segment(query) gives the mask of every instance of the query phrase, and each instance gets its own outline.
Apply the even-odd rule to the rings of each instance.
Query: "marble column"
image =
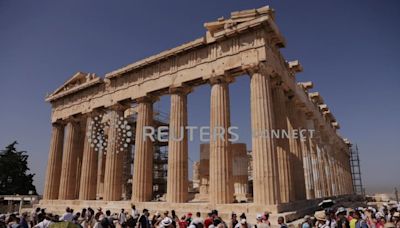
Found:
[[[60,178],[62,161],[63,150],[64,134],[64,126],[59,123],[53,123],[52,127],[52,131],[48,162],[46,174],[45,188],[44,189],[43,199],[50,200],[58,199],[60,182]]]
[[[82,168],[80,181],[79,200],[95,200],[96,198],[97,181],[98,153],[88,140],[92,138],[90,134],[85,134],[84,148],[83,151]],[[88,130],[92,124],[92,115],[88,115],[86,121],[86,133]]]
[[[96,199],[101,199],[103,198],[104,188],[104,179],[105,167],[106,155],[104,151],[101,151],[98,155],[98,160],[97,179],[97,184],[96,195]]]
[[[154,153],[152,140],[145,136],[143,131],[144,127],[153,127],[153,100],[149,98],[142,98],[137,100],[138,104],[137,109],[138,113],[137,116],[135,144],[134,167],[132,189],[132,202],[143,202],[152,200],[153,186],[153,153]]]
[[[77,159],[79,151],[78,152],[79,147],[80,125],[78,121],[74,120],[69,120],[66,126],[66,133],[64,145],[63,150],[62,167],[60,179],[59,200],[68,200],[75,199],[76,189],[76,183],[78,182],[77,173]]]
[[[108,131],[108,142],[106,152],[105,170],[104,177],[104,185],[103,200],[108,201],[116,201],[121,200],[122,194],[122,180],[123,158],[125,148],[121,144],[121,136],[119,136],[119,126],[123,122],[124,112],[123,113],[124,107],[118,106],[114,106],[110,108],[109,113],[110,125]]]
[[[313,170],[311,154],[311,150],[310,143],[309,144],[310,137],[306,123],[306,115],[304,112],[300,111],[298,115],[299,117],[298,116],[300,123],[300,131],[299,136],[302,149],[304,174],[304,178],[305,182],[306,196],[307,199],[314,199],[315,197],[315,188],[313,174]],[[301,133],[302,130],[305,133]]]
[[[210,168],[209,201],[218,204],[233,203],[233,190],[232,167],[232,158],[229,137],[228,129],[230,126],[230,112],[229,89],[227,78],[219,77],[221,78],[214,78],[210,81],[211,83],[210,119]]]
[[[250,72],[251,81],[250,82],[251,115],[252,137],[253,174],[253,186],[254,204],[266,205],[277,204],[280,202],[278,173],[277,166],[277,157],[274,142],[262,134],[267,132],[270,133],[274,126],[274,120],[270,73],[264,71],[268,70],[262,70],[262,72],[258,71]]]
[[[285,203],[295,200],[295,188],[292,177],[292,173],[290,161],[290,152],[289,141],[288,137],[283,137],[281,136],[275,140],[276,144],[276,149],[278,164],[279,187],[280,189],[280,202]],[[283,89],[280,85],[280,81],[276,83],[278,84],[274,86],[272,90],[272,96],[274,112],[275,120],[275,130],[282,132],[287,132],[288,130],[287,122],[286,117],[287,119],[286,104],[285,106],[286,98]]]
[[[235,198],[237,202],[247,202],[248,198],[247,189],[248,191],[248,157],[245,143],[231,143],[232,162],[233,166],[232,171]]]
[[[187,125],[187,94],[189,90],[185,88],[175,88],[170,90],[171,96],[170,116],[169,131],[168,158],[167,187],[167,202],[176,203],[182,203],[188,201],[188,153],[187,130],[185,129]]]
[[[313,130],[313,132],[312,133],[310,132],[308,140],[310,151],[311,163],[311,167],[314,186],[314,192],[315,198],[320,198],[322,197],[321,190],[321,180],[318,167],[318,162],[319,164],[317,153],[317,146],[315,141],[316,139],[316,133],[314,125],[314,120],[309,116],[306,120],[306,125],[309,130]],[[311,133],[312,134],[312,138],[311,135]]]
[[[288,101],[286,105],[288,114],[287,118],[287,122],[289,135],[289,142],[291,162],[292,173],[293,181],[295,188],[294,196],[295,200],[301,200],[306,199],[306,189],[304,175],[303,159],[303,155],[301,143],[300,138],[293,136],[293,131],[297,130],[299,122],[298,117],[298,113],[296,109],[296,105],[294,100],[292,99]]]

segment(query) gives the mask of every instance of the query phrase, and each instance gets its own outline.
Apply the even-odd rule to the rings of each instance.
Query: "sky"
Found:
[[[400,136],[399,101],[400,77],[399,73],[400,59],[400,1],[392,0],[381,1],[377,0],[295,1],[222,0],[134,1],[78,0],[58,1],[44,0],[28,1],[0,0],[0,149],[17,139],[18,149],[28,151],[30,171],[35,174],[34,182],[40,194],[42,193],[50,139],[50,105],[44,101],[46,94],[52,92],[78,71],[95,73],[100,76],[133,62],[205,35],[204,22],[213,21],[222,16],[228,18],[231,11],[256,8],[269,5],[276,10],[276,22],[287,42],[287,46],[280,50],[287,60],[300,60],[305,72],[296,75],[298,81],[313,81],[315,91],[319,91],[341,125],[340,134],[359,146],[362,176],[366,192],[392,192],[395,186],[400,187]],[[231,113],[231,124],[239,127],[240,141],[248,144],[247,148],[251,150],[249,76],[242,76],[230,85]],[[209,125],[209,103],[210,85],[204,85],[195,89],[188,98],[189,125]],[[199,141],[189,142],[190,164],[199,158]],[[163,96],[155,106],[164,112],[169,112],[169,96]]]

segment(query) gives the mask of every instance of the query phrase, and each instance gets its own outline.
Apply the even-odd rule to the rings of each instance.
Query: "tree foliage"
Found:
[[[11,195],[18,194],[22,195],[27,194],[31,191],[36,195],[36,188],[33,184],[33,178],[34,174],[28,174],[27,171],[29,171],[27,159],[28,159],[28,155],[26,155],[26,151],[17,151],[16,146],[17,142],[15,141],[2,150],[1,149],[0,156],[0,195]]]

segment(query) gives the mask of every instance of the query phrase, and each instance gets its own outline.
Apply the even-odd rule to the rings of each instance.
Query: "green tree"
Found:
[[[0,195],[6,195],[21,194],[19,195],[28,194],[30,190],[36,195],[36,188],[33,184],[33,178],[34,174],[28,174],[29,169],[27,163],[28,155],[26,155],[26,151],[17,151],[15,145],[16,147],[17,142],[15,141],[0,152]]]

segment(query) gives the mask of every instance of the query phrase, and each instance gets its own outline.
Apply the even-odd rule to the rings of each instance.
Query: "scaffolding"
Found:
[[[353,187],[354,194],[365,196],[365,188],[363,187],[361,171],[360,166],[360,161],[358,147],[357,145],[353,146],[353,144],[350,148],[350,161],[352,177]]]
[[[160,200],[166,192],[167,184],[167,174],[168,152],[168,142],[162,142],[155,140],[153,143],[154,152],[153,157],[153,200]],[[124,172],[123,172],[125,187],[125,194],[127,199],[131,198],[132,192],[132,178],[134,158],[135,134],[135,130],[133,130],[132,142],[129,146],[128,151],[129,151],[124,158]],[[168,126],[169,115],[156,109],[153,113],[153,123],[156,128],[163,126]],[[133,106],[131,112],[126,114],[129,124],[136,130],[136,122],[137,114],[135,110],[136,106]],[[154,136],[157,139],[157,130]]]

